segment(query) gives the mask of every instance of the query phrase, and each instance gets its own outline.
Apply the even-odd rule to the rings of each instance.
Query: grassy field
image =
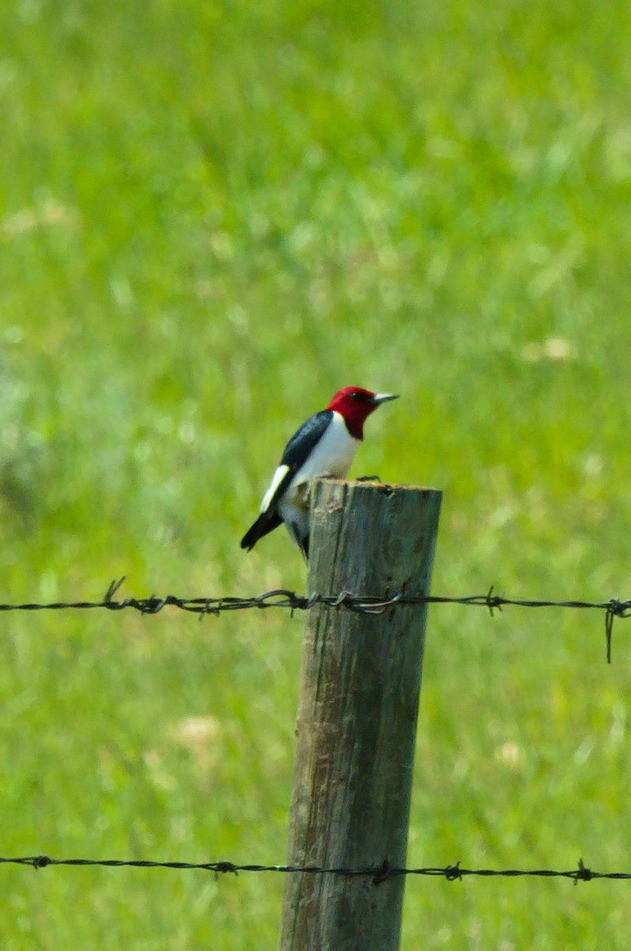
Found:
[[[124,594],[249,595],[279,585],[305,590],[304,567],[280,531],[247,556],[238,548],[286,437],[342,383],[400,392],[401,399],[371,418],[354,473],[377,472],[386,480],[438,486],[446,492],[432,590],[443,595],[501,591],[516,597],[605,599],[630,596],[629,402],[631,205],[631,12],[622,3],[408,3],[155,0],[135,5],[116,0],[11,0],[0,8],[0,601],[101,598],[111,579],[126,575]],[[179,614],[4,614],[0,642],[0,854],[283,862],[303,618],[272,611],[198,620]],[[595,869],[631,871],[628,703],[631,650],[625,621],[615,623],[613,665],[605,665],[603,617],[589,613],[508,609],[502,614],[443,606],[429,612],[409,864],[573,868],[580,857]],[[0,871],[0,942],[4,951],[43,949],[267,951],[276,948],[283,882],[272,876],[213,877],[193,872],[6,868]],[[407,884],[402,949],[627,950],[631,934],[626,883],[418,879]]]

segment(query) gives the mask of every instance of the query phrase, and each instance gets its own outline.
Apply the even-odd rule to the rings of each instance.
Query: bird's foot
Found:
[[[310,482],[304,482],[296,486],[294,502],[295,506],[308,513],[311,504],[312,492],[312,487]]]

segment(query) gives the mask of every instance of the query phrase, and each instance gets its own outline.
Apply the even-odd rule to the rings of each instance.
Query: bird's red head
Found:
[[[326,408],[338,412],[343,416],[350,434],[356,439],[363,440],[363,424],[368,416],[382,403],[397,398],[395,394],[376,393],[360,387],[347,386],[337,391]]]

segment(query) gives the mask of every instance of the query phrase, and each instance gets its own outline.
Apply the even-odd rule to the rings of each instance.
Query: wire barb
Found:
[[[611,664],[611,656],[612,636],[613,622],[615,617],[625,618],[629,616],[629,601],[623,602],[616,598],[612,598],[607,605],[605,619],[606,657],[607,663]]]

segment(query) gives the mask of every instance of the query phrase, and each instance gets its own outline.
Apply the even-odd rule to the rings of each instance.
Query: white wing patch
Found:
[[[270,484],[261,502],[260,511],[266,512],[281,482],[289,470],[288,465],[279,465],[275,471]]]

